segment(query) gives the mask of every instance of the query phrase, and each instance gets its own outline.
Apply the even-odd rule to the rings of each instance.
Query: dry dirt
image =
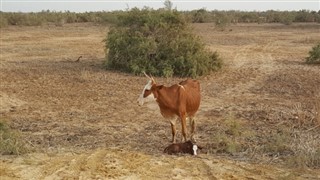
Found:
[[[171,140],[170,124],[162,118],[155,104],[139,107],[136,101],[146,82],[146,78],[122,73],[104,70],[103,63],[105,54],[103,40],[106,36],[109,27],[90,24],[73,24],[60,27],[53,26],[33,27],[9,27],[1,29],[0,94],[0,118],[7,120],[12,128],[20,131],[25,142],[32,150],[27,154],[18,156],[6,155],[0,156],[0,179],[7,179],[320,179],[320,171],[316,167],[292,168],[283,163],[280,155],[257,154],[250,144],[258,146],[267,143],[268,137],[281,131],[283,126],[306,135],[298,138],[297,143],[307,141],[319,146],[320,104],[320,66],[311,66],[303,63],[308,52],[315,43],[320,41],[320,24],[295,24],[290,26],[276,25],[239,24],[228,27],[225,31],[218,30],[211,24],[196,24],[193,29],[203,38],[209,49],[219,52],[225,63],[223,70],[208,76],[199,78],[202,90],[202,102],[197,117],[197,142],[206,148],[196,157],[185,155],[172,156],[161,153]],[[232,155],[215,151],[214,137],[228,118],[234,119],[254,135],[240,139],[242,144],[248,144],[248,149]],[[182,78],[156,78],[159,84],[168,85],[179,82]],[[84,57],[78,62],[73,62],[80,56]]]

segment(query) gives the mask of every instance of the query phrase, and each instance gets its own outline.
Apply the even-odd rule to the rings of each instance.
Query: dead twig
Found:
[[[319,127],[320,127],[320,124],[307,130],[304,132],[308,132]]]
[[[74,62],[79,62],[82,57],[83,56],[79,56],[77,60]]]

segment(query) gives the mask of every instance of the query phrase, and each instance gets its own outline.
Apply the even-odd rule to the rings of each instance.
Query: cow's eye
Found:
[[[146,97],[150,95],[151,94],[151,90],[147,90],[147,88],[144,93],[144,97]]]

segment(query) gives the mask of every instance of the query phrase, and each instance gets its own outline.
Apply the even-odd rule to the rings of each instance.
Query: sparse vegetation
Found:
[[[205,49],[205,45],[198,36],[194,35],[191,30],[182,14],[175,10],[154,10],[146,8],[142,10],[135,8],[120,16],[117,25],[110,30],[106,39],[107,67],[118,70],[135,74],[139,74],[143,71],[150,73],[157,76],[172,77],[170,76],[193,77],[208,74],[213,71],[218,70],[221,66],[222,62],[216,51],[212,53]]]
[[[104,12],[92,12],[78,13],[66,11],[67,12],[58,12],[52,11],[46,10],[48,11],[44,11],[36,13],[31,13],[11,12],[13,13],[7,12],[0,12],[0,27],[5,27],[5,25],[30,26],[39,26],[52,23],[58,26],[62,26],[67,23],[80,23],[91,22],[99,24],[103,24],[116,23],[117,19],[116,20],[117,15],[122,13],[122,11]]]
[[[289,146],[291,140],[289,132],[287,132],[285,128],[281,128],[280,132],[274,133],[273,131],[268,137],[264,139],[266,141],[262,147],[262,152],[267,154],[270,156],[281,155],[285,155],[293,153]]]
[[[15,131],[16,130],[11,129],[7,122],[4,120],[0,119],[0,154],[5,155],[19,155],[28,152],[27,148],[25,144],[22,140],[20,136],[19,132]]]
[[[203,9],[180,12],[189,18],[186,20],[196,23],[215,23],[218,25],[225,25],[226,19],[230,22],[235,23],[281,23],[289,25],[295,22],[316,22],[320,23],[320,12],[304,10],[296,11],[278,11],[270,10],[263,12],[254,12],[232,11],[222,11],[214,10],[210,11]],[[6,21],[10,25],[38,26],[49,23],[53,23],[60,26],[66,23],[74,23],[91,22],[100,24],[117,23],[118,21],[117,16],[128,13],[126,11],[98,12],[94,12],[76,13],[67,11],[63,12],[47,11],[43,11],[38,13],[22,13],[0,12],[0,27],[5,27]],[[170,1],[165,1],[166,10],[171,10],[173,5]]]
[[[320,41],[318,44],[313,47],[311,51],[309,51],[309,55],[306,59],[306,62],[310,64],[320,64]]]
[[[296,128],[289,126],[280,126],[275,129],[270,129],[267,134],[263,131],[258,133],[250,128],[250,126],[242,125],[243,120],[237,119],[233,116],[228,116],[219,123],[219,127],[216,129],[213,137],[207,147],[208,149],[208,153],[219,154],[228,154],[237,157],[239,156],[250,157],[251,160],[256,160],[261,161],[261,157],[268,157],[269,161],[274,161],[279,162],[279,159],[289,167],[310,168],[316,168],[320,167],[320,152],[317,134],[311,133],[305,133],[318,127],[308,129],[303,131],[304,127]]]
[[[246,145],[242,143],[244,139],[251,136],[252,134],[250,130],[243,127],[238,120],[234,118],[235,117],[231,115],[225,119],[217,131],[212,139],[212,144],[209,148],[212,153],[226,153],[234,155],[244,150]]]

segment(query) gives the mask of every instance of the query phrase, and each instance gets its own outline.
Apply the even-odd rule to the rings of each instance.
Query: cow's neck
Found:
[[[169,87],[163,87],[160,89],[158,89],[154,92],[153,93],[156,99],[156,101],[158,104],[162,115],[167,118],[170,118],[176,115],[176,108],[174,102],[173,100],[172,102],[172,98],[167,95],[166,90]]]

